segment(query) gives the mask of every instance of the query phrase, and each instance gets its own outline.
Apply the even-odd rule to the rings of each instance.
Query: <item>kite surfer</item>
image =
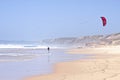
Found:
[[[47,49],[49,54],[50,48],[48,47]]]

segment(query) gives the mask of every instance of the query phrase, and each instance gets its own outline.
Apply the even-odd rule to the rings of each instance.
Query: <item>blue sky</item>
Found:
[[[0,0],[0,40],[21,40],[38,41],[42,39],[56,38],[61,37],[78,37],[88,35],[104,34],[108,34],[120,32],[120,1],[118,0]],[[106,27],[103,27],[102,24],[100,17],[104,15],[107,19],[107,23]]]

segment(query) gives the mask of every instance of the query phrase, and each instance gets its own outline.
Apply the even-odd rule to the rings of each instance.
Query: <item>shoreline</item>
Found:
[[[55,79],[60,80],[89,80],[87,79],[92,80],[119,80],[120,78],[120,49],[119,51],[120,47],[120,46],[106,46],[108,47],[93,48],[73,49],[69,50],[68,53],[73,54],[82,54],[80,53],[89,54],[95,54],[92,56],[89,57],[91,58],[85,59],[69,62],[64,62],[58,63],[54,65],[54,72],[50,74],[42,75],[40,75],[28,77],[22,80],[57,80]]]

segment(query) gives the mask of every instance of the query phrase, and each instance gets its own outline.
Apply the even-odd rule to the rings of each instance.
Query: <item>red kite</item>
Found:
[[[105,17],[101,17],[103,25],[104,26],[106,26],[107,22],[107,21]]]

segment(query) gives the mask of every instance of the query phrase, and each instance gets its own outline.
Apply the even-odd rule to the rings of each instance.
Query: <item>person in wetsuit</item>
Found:
[[[49,54],[50,48],[48,47],[47,49]]]

